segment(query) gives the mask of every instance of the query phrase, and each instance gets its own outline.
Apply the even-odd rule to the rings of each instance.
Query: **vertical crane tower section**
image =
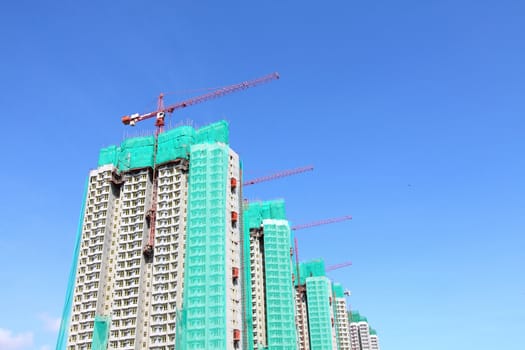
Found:
[[[181,109],[213,99],[263,84],[280,78],[279,74],[275,72],[259,78],[220,88],[206,94],[191,98],[165,107],[164,104],[164,94],[161,93],[158,98],[157,110],[142,114],[137,113],[122,117],[122,123],[126,125],[135,126],[138,122],[156,117],[155,124],[156,128],[153,161],[153,176],[152,174],[153,189],[151,207],[148,211],[146,218],[149,225],[149,236],[148,241],[143,250],[144,257],[149,260],[153,257],[156,223],[157,200],[158,186],[158,176],[156,166],[155,167],[158,145],[158,135],[163,132],[166,113],[172,113],[176,110]]]

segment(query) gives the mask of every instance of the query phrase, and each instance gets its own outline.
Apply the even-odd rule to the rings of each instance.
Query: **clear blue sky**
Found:
[[[153,110],[158,92],[228,85],[279,70],[282,80],[196,106],[172,116],[172,121],[191,119],[199,126],[225,117],[231,124],[231,145],[243,158],[246,178],[313,163],[316,171],[246,189],[248,199],[286,198],[289,219],[295,224],[352,213],[354,221],[298,232],[301,259],[324,257],[328,265],[351,259],[353,266],[330,275],[354,293],[348,300],[377,328],[382,349],[425,350],[495,349],[520,350],[525,347],[525,222],[525,137],[525,2],[517,0],[369,1],[202,1],[190,5],[188,1],[18,1],[5,2],[0,13],[0,108],[2,117],[0,190],[0,349],[5,350],[42,350],[55,348],[54,321],[62,311],[84,183],[89,169],[96,167],[99,148],[121,142],[124,134],[154,129],[147,123],[131,131],[119,123],[123,114]],[[174,103],[185,96],[169,96],[166,101]]]

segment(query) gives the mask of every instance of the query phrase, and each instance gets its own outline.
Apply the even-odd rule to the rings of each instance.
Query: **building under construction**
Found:
[[[352,349],[375,350],[379,350],[379,345],[377,333],[371,326],[370,328],[367,318],[361,315],[356,311],[348,311],[348,321],[350,325],[350,331],[351,343]]]
[[[367,349],[353,346],[351,324],[348,320],[346,301],[342,286],[332,283],[325,275],[325,269],[322,260],[294,265],[292,258],[292,230],[287,220],[283,201],[243,203],[243,183],[241,163],[238,155],[229,147],[229,128],[224,120],[198,129],[186,125],[163,132],[163,107],[159,106],[156,125],[160,128],[154,136],[130,138],[120,144],[100,150],[98,167],[90,172],[86,182],[82,213],[76,239],[73,264],[69,278],[61,325],[56,350],[113,349],[183,350],[204,349],[214,350],[237,349],[300,350]],[[122,121],[132,124],[145,118],[136,115]]]

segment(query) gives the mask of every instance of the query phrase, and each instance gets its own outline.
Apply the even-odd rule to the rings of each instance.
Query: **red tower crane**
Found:
[[[347,261],[345,262],[329,266],[325,268],[325,271],[328,272],[342,268],[353,265],[351,261]]]
[[[314,170],[313,166],[306,166],[308,167],[304,167],[293,169],[282,171],[274,174],[261,177],[246,181],[243,184],[243,186],[247,186],[259,183],[273,180],[297,174],[306,172]]]
[[[290,229],[294,231],[314,227],[329,224],[340,222],[352,219],[352,216],[349,215],[340,217],[327,219],[316,221],[309,223],[293,226]],[[301,290],[300,285],[299,257],[298,246],[298,242],[296,237],[294,237],[295,252],[296,264],[296,268],[298,280],[298,286]],[[336,265],[335,269],[343,267]]]
[[[164,95],[161,93],[158,99],[157,110],[149,113],[141,114],[138,113],[122,117],[123,124],[133,126],[138,122],[155,117],[156,117],[155,125],[156,129],[155,138],[162,132],[165,124],[165,114],[174,112],[175,110],[184,108],[213,99],[235,92],[259,85],[274,80],[279,79],[279,74],[275,71],[274,73],[252,80],[220,88],[211,92],[180,102],[164,107],[163,99]],[[153,181],[152,202],[151,207],[148,211],[147,216],[147,220],[149,221],[150,229],[148,242],[143,250],[144,257],[150,260],[153,255],[153,251],[155,234],[156,213],[157,205],[156,201],[158,189],[157,171],[153,168]],[[157,144],[155,141],[154,164],[156,160]]]
[[[321,220],[299,225],[293,226],[290,229],[294,231],[313,227],[329,224],[340,222],[353,219],[352,218],[352,216],[349,215],[340,217]]]
[[[133,126],[138,122],[155,117],[157,118],[155,124],[157,127],[157,133],[162,132],[164,124],[165,113],[172,113],[176,110],[184,108],[235,92],[246,89],[274,80],[279,79],[279,74],[275,72],[268,75],[252,80],[220,88],[209,93],[195,97],[164,107],[163,100],[164,95],[161,93],[158,100],[158,106],[156,111],[150,112],[143,114],[136,113],[132,115],[125,115],[122,119],[123,124]]]

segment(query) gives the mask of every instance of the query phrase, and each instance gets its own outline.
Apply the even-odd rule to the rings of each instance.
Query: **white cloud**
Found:
[[[0,349],[5,350],[15,350],[24,349],[33,345],[33,334],[30,332],[26,332],[17,334],[13,334],[12,331],[6,329],[0,328]]]
[[[44,323],[44,328],[49,331],[54,332],[58,332],[60,325],[61,319],[59,318],[54,318],[45,313],[42,313],[38,315],[39,319]]]
[[[45,345],[41,346],[40,350],[51,350],[51,347],[48,345]]]

